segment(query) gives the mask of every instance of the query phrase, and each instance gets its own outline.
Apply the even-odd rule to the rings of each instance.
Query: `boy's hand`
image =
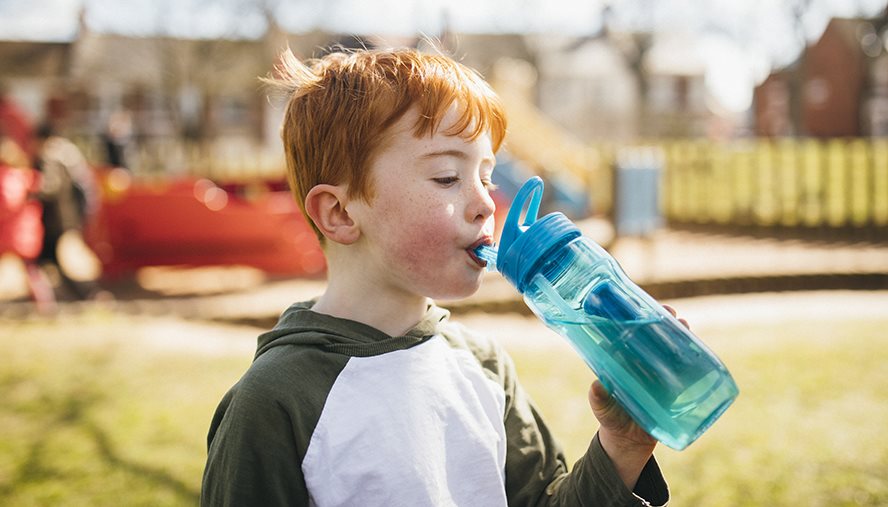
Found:
[[[606,390],[600,380],[595,380],[589,391],[589,402],[594,415],[600,424],[599,439],[613,461],[615,454],[632,453],[646,453],[649,457],[658,441],[650,436],[639,426],[635,422]]]
[[[600,381],[596,380],[589,389],[589,402],[594,415],[600,424],[599,435],[599,440],[603,448],[615,466],[623,482],[629,489],[633,489],[643,468],[652,454],[657,441],[636,424],[616,401],[606,390]],[[675,310],[669,306],[663,305],[672,315],[676,316]],[[684,326],[689,327],[686,319],[678,319]]]
[[[589,402],[593,412],[600,424],[598,435],[600,444],[613,464],[618,474],[627,488],[633,490],[644,467],[650,458],[656,445],[657,441],[636,424],[616,401],[606,390],[599,380],[595,380],[589,391]]]

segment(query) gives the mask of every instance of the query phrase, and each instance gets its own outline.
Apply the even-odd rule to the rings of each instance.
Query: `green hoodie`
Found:
[[[651,457],[633,493],[626,489],[596,438],[569,474],[563,454],[516,378],[513,362],[497,344],[449,320],[449,312],[431,304],[421,322],[403,336],[393,337],[361,323],[312,312],[310,302],[296,304],[285,311],[274,329],[260,336],[253,364],[236,385],[224,396],[213,418],[208,437],[209,453],[202,486],[201,505],[589,505],[665,505],[669,493],[655,460]]]

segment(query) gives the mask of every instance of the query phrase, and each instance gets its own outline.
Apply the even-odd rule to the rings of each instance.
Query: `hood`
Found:
[[[366,324],[311,311],[314,301],[295,303],[284,311],[273,329],[259,336],[254,360],[274,347],[289,345],[318,348],[355,357],[367,357],[405,348],[421,343],[437,334],[439,327],[449,319],[449,312],[430,302],[421,321],[404,335],[394,337]]]

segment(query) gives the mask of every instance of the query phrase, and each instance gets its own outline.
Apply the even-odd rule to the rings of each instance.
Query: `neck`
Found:
[[[329,262],[328,267],[328,284],[326,290],[313,307],[313,311],[366,324],[375,328],[391,336],[399,336],[404,334],[415,326],[427,312],[428,298],[387,287],[366,276],[366,273],[351,272],[348,268]]]

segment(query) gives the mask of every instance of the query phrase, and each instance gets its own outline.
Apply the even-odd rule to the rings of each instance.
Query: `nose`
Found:
[[[486,222],[494,213],[496,208],[495,203],[488,189],[479,181],[472,185],[470,200],[466,209],[467,219],[471,222]]]

